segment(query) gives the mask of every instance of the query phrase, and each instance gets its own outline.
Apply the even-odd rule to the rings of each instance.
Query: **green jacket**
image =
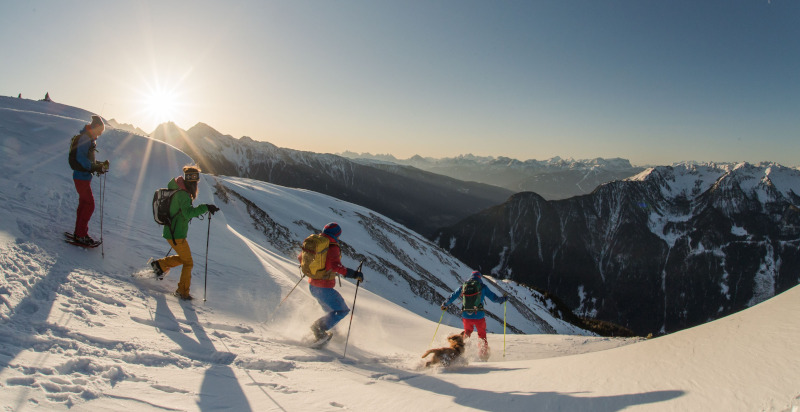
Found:
[[[170,216],[175,216],[172,220],[172,232],[169,225],[164,225],[163,236],[166,239],[171,240],[174,232],[174,239],[186,239],[188,231],[188,226],[190,219],[200,216],[208,211],[207,205],[203,204],[196,207],[192,207],[192,199],[188,192],[173,178],[169,183],[167,189],[181,189],[173,195],[170,205]]]

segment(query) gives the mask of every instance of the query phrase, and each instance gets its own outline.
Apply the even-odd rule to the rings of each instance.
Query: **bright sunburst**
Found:
[[[136,108],[135,116],[143,127],[150,130],[165,122],[179,122],[184,120],[188,106],[185,102],[186,97],[184,81],[186,76],[179,76],[159,74],[154,72],[149,79],[142,75],[140,86],[132,89],[137,97],[133,103]]]
[[[179,109],[180,104],[178,95],[172,90],[160,89],[150,90],[148,94],[144,96],[142,103],[144,112],[157,124],[169,121],[174,121]]]

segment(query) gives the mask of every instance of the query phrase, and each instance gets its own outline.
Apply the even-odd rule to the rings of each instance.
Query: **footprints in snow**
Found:
[[[121,381],[126,380],[138,380],[136,377],[126,372],[118,365],[102,364],[91,358],[79,358],[69,360],[54,367],[28,367],[8,365],[21,372],[22,376],[13,377],[6,379],[6,386],[11,387],[18,386],[41,389],[50,402],[63,404],[69,408],[82,400],[90,400],[100,397],[104,391],[109,389]]]

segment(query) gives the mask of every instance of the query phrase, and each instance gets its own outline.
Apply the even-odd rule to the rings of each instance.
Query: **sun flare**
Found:
[[[155,90],[146,96],[143,102],[144,108],[148,115],[157,123],[161,123],[174,120],[179,106],[179,102],[176,93],[166,90]]]

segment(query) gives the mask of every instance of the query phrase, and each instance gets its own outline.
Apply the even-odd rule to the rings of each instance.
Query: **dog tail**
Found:
[[[426,351],[421,357],[424,358],[434,351],[433,349],[430,349]]]

